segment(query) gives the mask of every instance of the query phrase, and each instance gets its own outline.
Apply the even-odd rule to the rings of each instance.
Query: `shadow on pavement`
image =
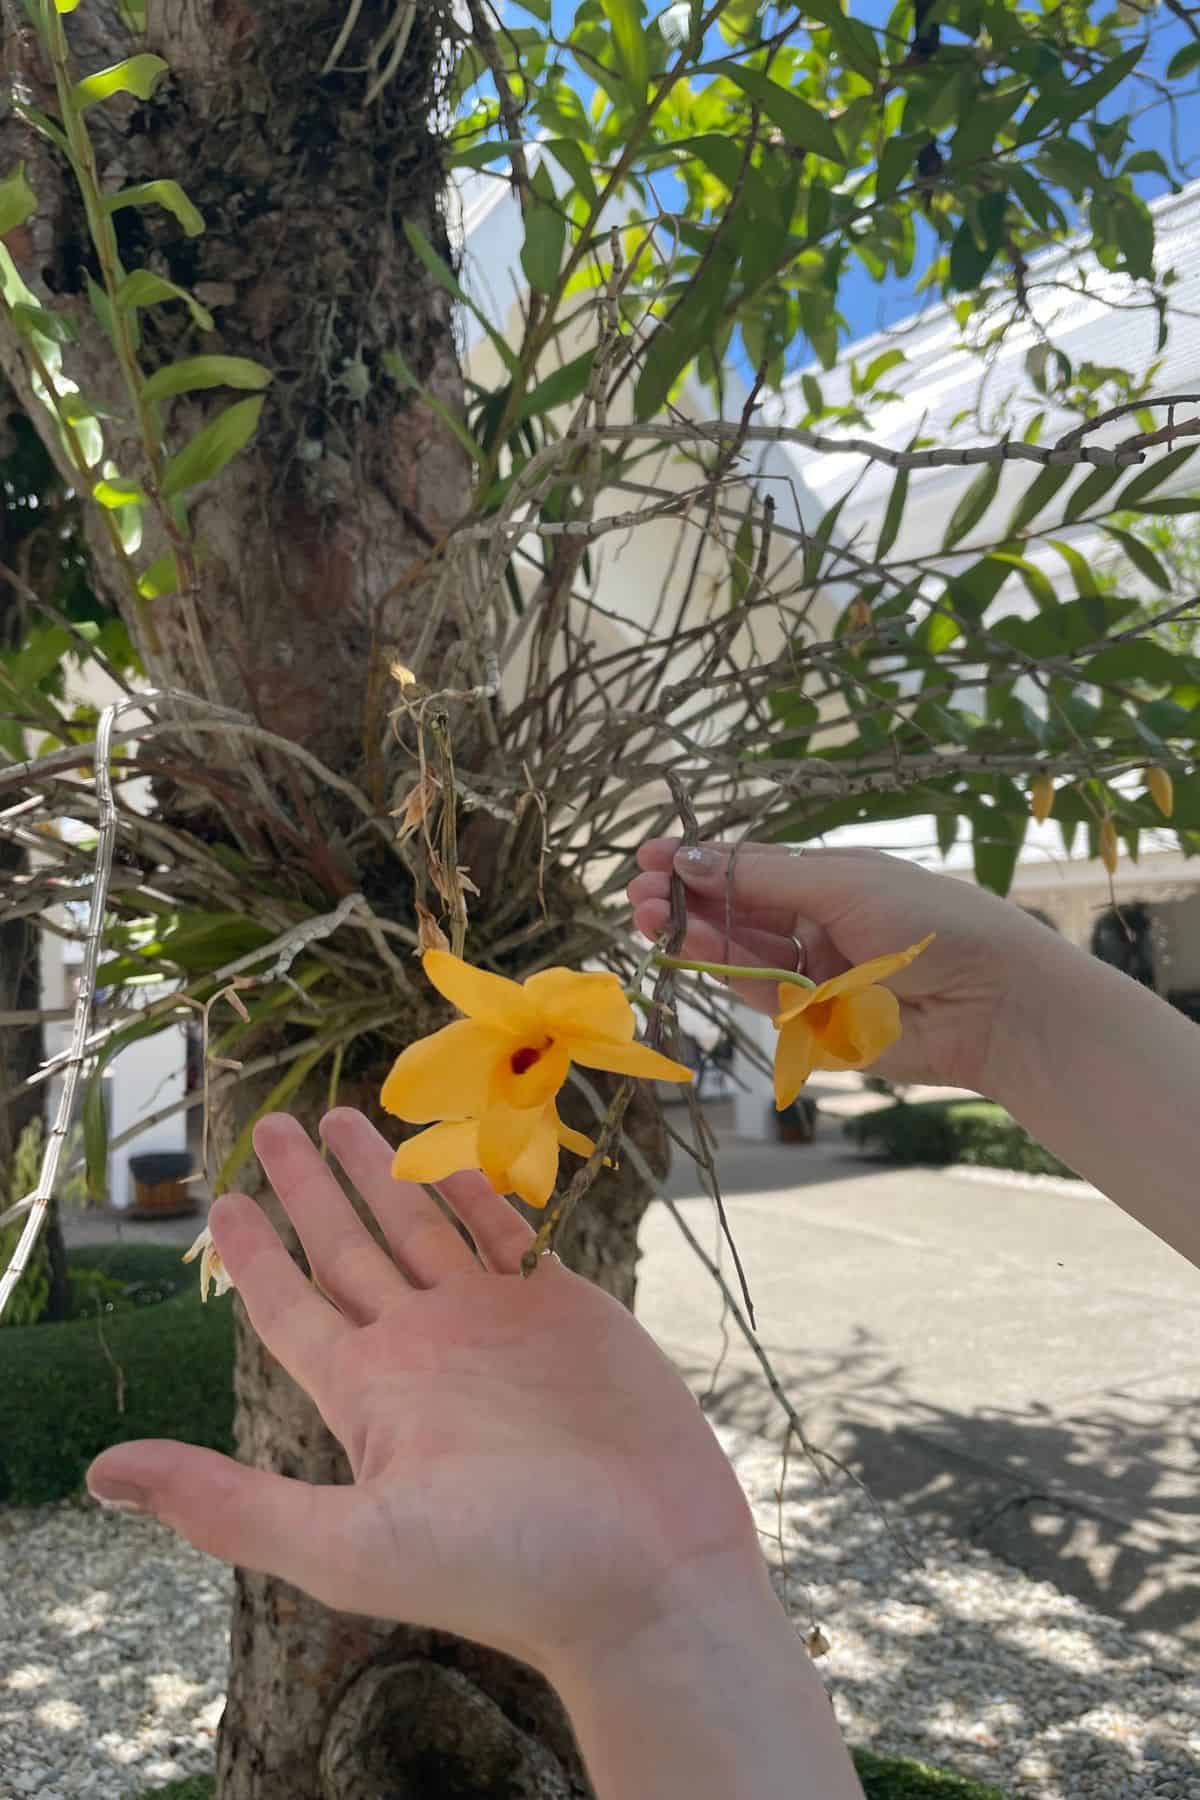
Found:
[[[1195,1476],[1200,1453],[1200,1399],[1181,1376],[1175,1389],[1148,1395],[1133,1387],[1089,1398],[1087,1415],[1064,1416],[1041,1405],[960,1413],[922,1400],[909,1391],[904,1372],[861,1327],[850,1350],[842,1355],[787,1351],[782,1359],[782,1381],[811,1441],[835,1453],[862,1479],[875,1497],[903,1517],[985,1548],[1132,1629],[1178,1635],[1200,1645],[1200,1489]],[[781,1411],[756,1370],[713,1370],[695,1362],[679,1364],[713,1421],[780,1441]],[[1088,1492],[1080,1493],[1079,1472],[1085,1469]]]

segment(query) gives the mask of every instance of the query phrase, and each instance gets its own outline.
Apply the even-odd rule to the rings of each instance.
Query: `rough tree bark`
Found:
[[[99,529],[92,533],[98,571],[158,678],[238,708],[359,782],[385,813],[390,800],[382,755],[387,662],[414,641],[429,600],[420,578],[396,587],[466,507],[469,461],[437,416],[387,383],[379,354],[394,347],[444,405],[461,412],[461,388],[447,299],[408,250],[402,227],[409,218],[447,255],[440,146],[429,125],[444,59],[445,0],[419,5],[403,61],[378,101],[364,108],[366,52],[394,17],[396,0],[365,0],[339,69],[321,73],[346,9],[323,0],[159,0],[143,46],[166,57],[171,74],[150,103],[115,100],[89,114],[103,179],[111,186],[175,177],[209,222],[205,236],[187,240],[168,215],[130,207],[117,214],[124,267],[150,266],[194,291],[217,315],[217,332],[200,340],[181,306],[143,312],[145,366],[208,350],[255,357],[276,372],[257,441],[192,509],[205,557],[192,620],[182,600],[156,601],[157,649],[118,581]],[[282,1583],[240,1571],[233,1619],[230,1687],[219,1747],[220,1800],[380,1800],[380,1796],[562,1796],[587,1790],[558,1702],[530,1671],[450,1638],[332,1614]],[[315,913],[359,890],[381,911],[411,923],[411,893],[397,892],[398,863],[340,812],[335,798],[234,739],[205,738],[210,802],[185,770],[186,731],[170,753],[157,742],[148,765],[173,824],[213,840],[233,810],[250,856]],[[24,160],[39,200],[37,217],[7,240],[23,278],[45,304],[72,314],[81,335],[71,369],[84,391],[115,412],[111,447],[122,470],[140,467],[112,357],[84,297],[84,274],[94,270],[79,199],[54,151],[10,115],[0,126],[0,168]],[[348,1478],[341,1452],[306,1401],[242,1322],[237,1335],[238,1453],[263,1466],[317,1481]],[[631,1301],[636,1223],[646,1199],[626,1172],[595,1191],[572,1239],[574,1262]],[[85,0],[66,22],[81,73],[116,61],[131,48],[116,0]],[[415,984],[412,1011],[390,1037],[348,1056],[340,1098],[372,1106],[395,1047],[430,1024]],[[18,0],[0,0],[10,74],[41,99],[48,79]],[[15,337],[0,325],[0,358],[53,453],[62,454],[29,389]],[[217,1127],[226,1144],[262,1102],[266,1087],[247,1083]],[[488,905],[487,821],[465,857]],[[209,409],[183,400],[172,417],[173,443],[189,437]],[[325,1070],[293,1102],[310,1125],[322,1109]],[[455,614],[438,645],[443,680],[455,667]],[[469,769],[471,717],[454,720],[456,751]],[[638,1135],[662,1162],[662,1133],[647,1115]]]

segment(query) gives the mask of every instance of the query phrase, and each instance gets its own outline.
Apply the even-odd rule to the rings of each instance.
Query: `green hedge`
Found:
[[[845,1134],[863,1147],[880,1154],[888,1161],[904,1164],[922,1163],[940,1165],[962,1163],[1059,1176],[1073,1177],[1074,1172],[1024,1131],[1001,1106],[985,1101],[967,1099],[913,1103],[901,1102],[845,1121]]]
[[[1005,1800],[999,1790],[904,1759],[878,1756],[866,1751],[854,1752],[854,1759],[868,1800]],[[190,1777],[165,1787],[127,1796],[125,1800],[213,1800],[216,1782],[210,1777]]]
[[[229,1302],[200,1304],[194,1264],[183,1269],[178,1248],[125,1243],[77,1248],[68,1259],[72,1269],[94,1269],[115,1280],[174,1288],[172,1299],[104,1316],[103,1338],[125,1377],[125,1412],[117,1412],[115,1373],[101,1345],[96,1320],[12,1328],[0,1333],[0,1502],[31,1506],[78,1492],[89,1462],[107,1446],[134,1438],[173,1437],[229,1452],[233,1448],[232,1317]]]

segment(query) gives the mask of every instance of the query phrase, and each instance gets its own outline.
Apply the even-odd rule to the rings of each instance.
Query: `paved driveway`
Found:
[[[837,1127],[827,1122],[813,1148],[723,1142],[721,1160],[728,1210],[758,1311],[759,1333],[811,1437],[844,1456],[882,1499],[983,1544],[1132,1626],[1185,1633],[1200,1642],[1200,1473],[1200,1273],[1086,1186],[1025,1186],[948,1172],[886,1169],[846,1156]],[[720,1298],[665,1207],[657,1206],[643,1224],[638,1313],[723,1420],[777,1433],[780,1414],[736,1328],[715,1377],[722,1344]],[[711,1207],[682,1156],[669,1184],[692,1228],[710,1250],[716,1240]]]

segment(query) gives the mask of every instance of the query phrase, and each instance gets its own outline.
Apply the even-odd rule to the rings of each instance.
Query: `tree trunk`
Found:
[[[566,1800],[591,1793],[566,1717],[554,1693],[533,1670],[500,1654],[447,1635],[335,1613],[277,1578],[237,1571],[230,1681],[219,1741],[218,1795],[225,1800],[480,1800]],[[345,1457],[303,1392],[261,1346],[236,1298],[237,1454],[246,1463],[316,1482],[347,1482],[351,1477]],[[649,1196],[627,1165],[603,1175],[562,1238],[563,1259],[627,1304],[633,1305],[636,1233]],[[639,1090],[626,1116],[626,1126],[656,1171],[666,1171],[666,1139],[655,1099]],[[285,1217],[256,1169],[246,1187],[272,1216],[298,1261],[304,1261]],[[360,1106],[385,1127],[376,1100],[387,1068],[383,1065],[341,1100]],[[319,1096],[297,1112],[313,1130],[323,1106]],[[226,1129],[236,1129],[247,1102],[241,1094]]]
[[[440,147],[429,126],[445,66],[443,0],[419,6],[400,66],[369,109],[362,72],[372,45],[396,18],[396,0],[364,0],[340,66],[322,72],[347,8],[318,0],[159,0],[142,47],[166,57],[171,75],[149,104],[117,99],[88,112],[101,175],[113,186],[176,179],[207,220],[206,235],[186,239],[169,213],[130,206],[115,213],[124,268],[151,267],[214,309],[218,330],[200,338],[183,307],[150,306],[140,314],[145,369],[207,351],[256,358],[276,374],[253,447],[194,501],[190,521],[204,556],[197,590],[154,602],[153,635],[128,592],[94,517],[90,530],[98,570],[156,678],[240,710],[362,787],[385,820],[401,773],[388,723],[388,665],[414,644],[436,603],[431,551],[468,506],[470,462],[435,410],[390,383],[382,354],[395,349],[444,409],[463,412],[448,298],[410,250],[402,226],[411,220],[447,260]],[[219,1743],[219,1800],[379,1800],[383,1796],[556,1796],[586,1793],[585,1779],[558,1701],[527,1668],[448,1637],[330,1613],[283,1583],[238,1572],[228,1697]],[[414,891],[401,863],[330,786],[239,736],[206,736],[197,758],[182,719],[177,742],[156,738],[143,762],[170,825],[237,855],[247,915],[258,893],[315,915],[360,892],[381,915],[412,923]],[[78,197],[54,151],[11,116],[0,129],[0,168],[25,161],[39,213],[6,242],[39,302],[69,315],[80,331],[68,364],[81,389],[110,411],[110,453],[123,474],[145,466],[108,345],[86,300],[84,274],[97,274]],[[258,1344],[238,1312],[238,1454],[259,1465],[316,1482],[348,1479],[344,1459],[307,1400]],[[627,1169],[599,1183],[571,1230],[569,1259],[627,1302],[632,1300],[636,1223],[646,1199]],[[396,1019],[350,1046],[338,1098],[373,1109],[393,1053],[435,1023],[423,985],[395,971]],[[86,0],[66,21],[80,73],[114,63],[131,50],[116,0]],[[489,818],[467,820],[462,853],[482,891],[472,925],[485,927],[490,895],[514,893],[512,842],[500,881]],[[462,686],[462,665],[477,680],[458,604],[448,606],[425,666],[430,686]],[[48,77],[18,0],[0,0],[12,73],[43,103]],[[0,359],[60,466],[63,446],[35,400],[16,335],[0,324]],[[227,1148],[263,1103],[275,1075],[241,1084],[215,1135]],[[214,410],[207,395],[172,402],[170,448],[178,448]],[[311,1127],[325,1103],[329,1071],[320,1067],[287,1103]],[[451,716],[458,766],[470,770],[476,713]],[[663,1162],[658,1118],[646,1112],[636,1127],[647,1151]],[[167,547],[149,519],[145,561]],[[552,931],[531,908],[529,941]],[[535,868],[536,831],[517,838]],[[292,1041],[281,1027],[254,1054]]]

